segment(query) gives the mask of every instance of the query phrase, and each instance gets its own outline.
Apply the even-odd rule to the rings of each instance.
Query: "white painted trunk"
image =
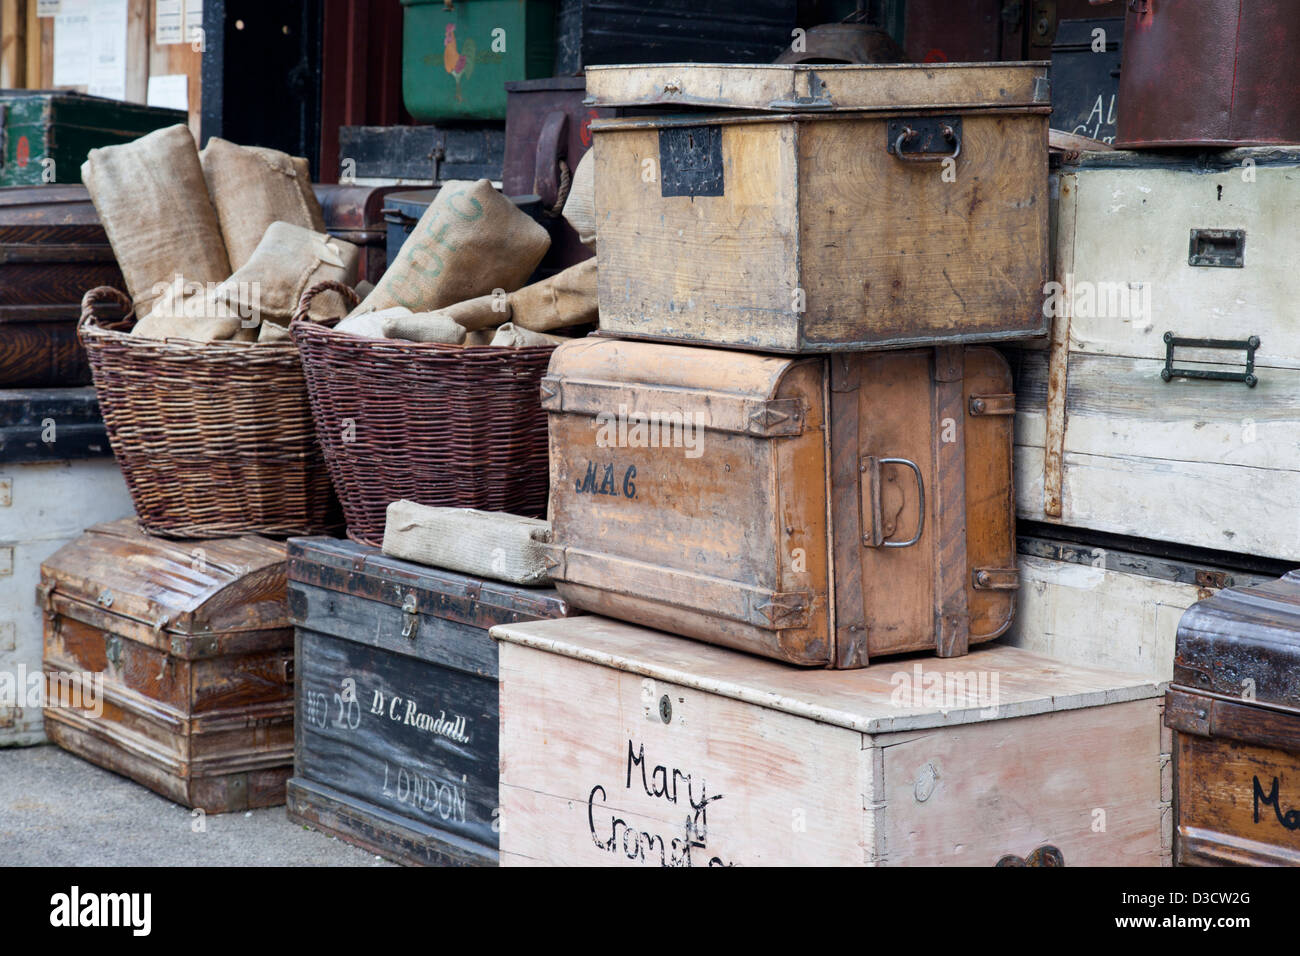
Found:
[[[1160,764],[1160,690],[1154,680],[1113,671],[1067,665],[1017,649],[992,644],[961,658],[889,661],[850,671],[805,670],[591,616],[493,628],[500,647],[501,864],[506,865],[993,865],[1006,856],[1025,858],[1041,846],[1056,846],[1067,865],[1162,865],[1168,861]]]
[[[1119,153],[1060,175],[1055,279],[1064,286],[1051,347],[1068,369],[1063,390],[1049,375],[1052,351],[1023,349],[1018,394],[1016,469],[1018,514],[1023,518],[1225,551],[1300,561],[1300,327],[1300,229],[1300,152],[1237,150],[1228,169],[1210,170],[1174,161],[1126,159]],[[1254,359],[1257,386],[1235,381],[1164,379],[1166,331],[1179,338],[1260,339]],[[1241,267],[1215,267],[1190,263],[1194,230],[1244,231]],[[1243,373],[1244,349],[1177,348],[1172,367]]]
[[[0,680],[7,676],[11,683],[41,674],[43,647],[43,614],[35,596],[42,562],[63,545],[80,535],[86,526],[131,515],[135,512],[118,466],[112,457],[59,462],[13,463],[0,466]],[[0,702],[0,746],[40,743],[44,738],[41,708],[25,706],[22,697],[12,705]],[[16,688],[25,697],[26,687]]]

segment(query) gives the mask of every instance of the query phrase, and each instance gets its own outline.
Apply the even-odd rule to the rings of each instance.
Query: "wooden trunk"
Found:
[[[330,234],[360,247],[359,279],[377,283],[387,267],[387,231],[384,215],[386,196],[401,186],[369,186],[342,184],[314,184],[315,194],[321,205],[327,230]]]
[[[1016,449],[1018,512],[1022,518],[1186,545],[1288,560],[1300,559],[1300,444],[1300,328],[1290,318],[1300,291],[1300,242],[1293,224],[1300,207],[1300,149],[1258,149],[1173,158],[1122,152],[1096,153],[1060,172],[1054,281],[1047,307],[1055,313],[1050,348],[1024,348],[1018,363]]]
[[[1053,866],[1161,865],[1158,689],[1152,681],[1111,671],[1071,666],[1009,647],[983,647],[963,659],[883,663],[852,672],[812,673],[595,617],[501,626],[492,631],[501,642],[501,861],[503,865],[1019,865],[1048,858]]]
[[[90,384],[89,364],[75,334],[82,294],[89,289],[106,284],[125,290],[124,280],[85,187],[78,185],[38,185],[0,188],[0,388],[40,388]]]
[[[149,106],[64,90],[36,90],[0,89],[0,186],[34,186],[45,183],[77,184],[81,182],[80,168],[89,150],[128,142],[155,130],[187,121],[184,111]]]
[[[1176,818],[1175,862],[1180,865],[1300,865],[1300,681],[1300,572],[1291,572],[1281,578],[1261,584],[1225,590],[1189,608],[1179,623],[1173,681],[1166,699],[1165,718],[1175,737]]]
[[[285,545],[259,537],[177,541],[143,535],[133,518],[94,526],[43,563],[38,598],[45,613],[46,734],[58,745],[103,767],[122,774],[183,805],[214,813],[281,805],[292,766],[294,660],[285,591]]]
[[[289,817],[398,862],[414,865],[496,865],[499,827],[497,789],[497,647],[486,631],[495,624],[566,615],[567,607],[550,588],[525,588],[466,576],[387,557],[375,548],[328,538],[302,538],[289,542],[289,599],[295,625],[299,686],[294,778],[288,784]]]
[[[1048,102],[1045,64],[699,66],[595,67],[586,75],[590,101],[599,106],[653,106],[674,114],[593,121],[601,329],[616,335],[795,353],[1001,340],[1041,334],[1048,249],[1047,140]],[[683,106],[726,111],[683,114]]]
[[[0,693],[0,746],[37,744],[44,739],[40,691],[42,680],[43,614],[33,596],[39,583],[41,564],[90,525],[133,513],[128,491],[113,457],[91,387],[74,389],[0,390],[0,675],[13,675],[14,697]]]
[[[950,657],[1001,634],[1013,620],[1016,575],[1011,477],[1013,399],[1007,365],[993,348],[957,347],[799,359],[592,338],[557,348],[542,386],[543,406],[550,413],[552,574],[560,593],[577,607],[805,666],[863,667],[876,655],[928,649]]]
[[[1096,666],[1142,674],[1164,683],[1172,679],[1175,641],[1179,619],[1188,607],[1224,588],[1260,583],[1272,577],[1259,572],[1228,567],[1208,556],[1141,553],[1125,548],[1132,545],[1097,535],[1093,540],[1069,540],[1047,536],[1056,529],[1038,527],[1044,536],[1021,535],[1018,539],[1020,586],[1016,618],[1004,642],[1072,664]]]

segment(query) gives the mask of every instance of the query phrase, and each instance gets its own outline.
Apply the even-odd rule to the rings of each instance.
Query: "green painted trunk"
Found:
[[[507,112],[504,83],[551,76],[554,61],[555,7],[553,0],[454,0],[450,5],[441,0],[400,0],[405,8],[403,30],[403,96],[407,110],[419,121],[504,119]]]
[[[146,106],[70,92],[11,90],[0,90],[0,186],[38,185],[44,183],[81,183],[80,168],[90,149],[128,142],[156,129],[187,122],[185,111]]]

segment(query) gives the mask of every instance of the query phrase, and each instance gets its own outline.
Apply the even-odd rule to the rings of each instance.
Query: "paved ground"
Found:
[[[0,865],[157,866],[391,866],[363,850],[289,822],[282,807],[238,813],[205,816],[205,832],[195,832],[192,812],[122,777],[103,770],[53,746],[0,749]]]

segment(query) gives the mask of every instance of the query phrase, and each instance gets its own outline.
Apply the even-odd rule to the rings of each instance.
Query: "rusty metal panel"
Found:
[[[1126,16],[1119,94],[1117,147],[1273,145],[1300,142],[1300,98],[1296,94],[1296,56],[1300,46],[1300,4],[1286,0],[1132,0]]]

